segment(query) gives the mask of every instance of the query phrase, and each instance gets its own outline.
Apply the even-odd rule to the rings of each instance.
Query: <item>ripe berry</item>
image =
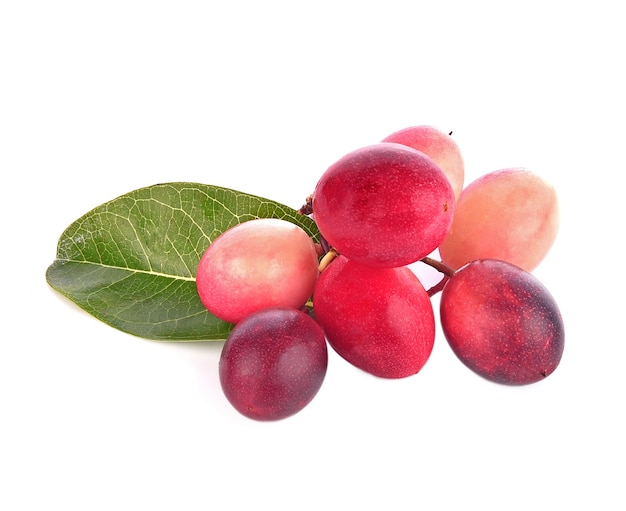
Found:
[[[531,271],[542,261],[555,240],[559,224],[559,208],[555,188],[539,176],[526,168],[510,168],[488,173],[471,182],[462,192],[457,202],[453,221],[449,231],[439,248],[439,252],[444,262],[456,269],[473,260],[480,259],[495,259],[504,260]]]
[[[427,361],[434,345],[435,329],[434,315],[430,299],[417,277],[407,267],[393,268],[378,268],[359,264],[339,255],[320,275],[314,293],[314,305],[315,317],[324,329],[328,342],[337,353],[353,365],[376,376],[387,378],[403,378],[417,373]]]
[[[282,419],[299,412],[314,398],[322,384],[326,373],[328,356],[326,342],[321,328],[309,315],[299,310],[284,308],[270,308],[250,315],[235,325],[224,345],[219,362],[219,374],[221,386],[228,401],[242,414],[252,419],[265,421]]]
[[[495,260],[478,260],[467,264],[453,274],[443,289],[440,303],[441,325],[446,338],[453,351],[466,366],[486,379],[502,384],[519,385],[534,383],[543,379],[554,371],[560,362],[564,347],[564,330],[562,318],[556,302],[546,288],[533,275],[518,267],[507,262]]]
[[[443,240],[452,222],[455,203],[454,191],[448,179],[440,168],[424,153],[403,145],[394,143],[380,143],[350,152],[328,168],[317,183],[313,196],[313,213],[320,231],[328,243],[343,255],[354,261],[368,265],[382,267],[396,267],[410,264],[431,253]]]
[[[285,220],[270,218],[260,218],[238,224],[223,233],[211,243],[199,262],[196,275],[196,284],[199,296],[205,307],[217,317],[231,323],[236,323],[253,312],[275,306],[298,308],[304,305],[311,296],[318,273],[318,257],[314,242],[301,227]]]

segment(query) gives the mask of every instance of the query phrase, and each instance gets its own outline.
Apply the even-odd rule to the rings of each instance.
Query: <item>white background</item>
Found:
[[[625,168],[624,34],[620,3],[600,0],[593,2],[399,2],[298,2],[6,1],[0,8],[0,138],[3,325],[0,348],[0,509],[17,510],[383,509],[576,509],[626,510],[625,371],[623,240],[624,236],[623,179]],[[559,369],[544,382],[524,388],[501,387],[478,378],[457,361],[439,333],[431,359],[417,376],[397,381],[378,380],[354,369],[331,352],[326,382],[312,403],[296,416],[276,423],[257,423],[237,414],[221,395],[216,369],[222,343],[168,344],[137,339],[100,323],[51,290],[44,277],[63,229],[90,209],[131,190],[164,181],[194,181],[230,187],[299,207],[327,166],[346,153],[413,124],[432,124],[451,132],[463,150],[468,180],[505,166],[527,166],[554,183],[561,198],[562,226],[553,249],[535,272],[559,302],[566,327],[566,350]]]

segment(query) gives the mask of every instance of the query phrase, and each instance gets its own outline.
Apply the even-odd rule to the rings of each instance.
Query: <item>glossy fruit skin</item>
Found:
[[[440,256],[445,263],[455,269],[474,259],[497,259],[504,260],[530,271],[534,270],[547,254],[556,237],[559,224],[559,205],[555,189],[540,176],[525,168],[507,168],[485,174],[468,185],[461,194],[456,204],[455,216],[449,231],[439,247]]]
[[[315,318],[323,327],[328,342],[339,355],[355,366],[373,375],[384,378],[402,378],[413,375],[420,371],[428,359],[433,349],[435,333],[434,313],[429,297],[417,277],[407,267],[393,268],[379,268],[362,265],[339,255],[320,275],[314,293],[314,306]]]
[[[288,221],[274,218],[260,218],[238,224],[221,234],[209,246],[200,260],[196,274],[196,284],[199,296],[206,308],[220,319],[232,323],[236,323],[253,312],[275,306],[298,308],[304,305],[311,296],[318,273],[318,253],[313,241],[302,228]]]
[[[237,411],[249,418],[260,421],[270,421],[284,419],[297,413],[310,403],[321,387],[326,375],[328,359],[327,345],[321,328],[306,312],[285,308],[270,308],[250,315],[235,325],[224,345],[219,362],[219,378],[224,395]]]
[[[378,267],[397,267],[412,263],[431,253],[440,243],[448,231],[454,212],[454,192],[449,181],[440,168],[428,157],[415,149],[396,143],[380,143],[355,150],[341,158],[324,172],[317,184],[313,196],[313,214],[320,231],[329,244],[343,255],[357,262]]]
[[[552,373],[559,364],[563,353],[565,340],[563,321],[558,307],[553,297],[541,282],[529,272],[507,262],[495,260],[477,260],[469,263],[457,271],[446,284],[441,294],[440,309],[441,326],[447,341],[456,355],[466,366],[479,375],[493,382],[510,385],[526,385],[542,380]]]
[[[428,125],[417,125],[408,127],[397,131],[384,138],[382,142],[390,142],[399,143],[411,147],[424,153],[432,159],[439,166],[450,181],[455,193],[455,197],[458,198],[463,188],[464,180],[464,160],[459,146],[451,135],[434,126]]]

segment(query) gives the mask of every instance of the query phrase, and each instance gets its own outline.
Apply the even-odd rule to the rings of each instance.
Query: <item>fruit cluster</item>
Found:
[[[283,219],[254,219],[237,225],[220,235],[205,251],[197,269],[196,280],[199,297],[210,312],[234,325],[221,354],[218,377],[227,400],[243,415],[258,420],[278,420],[297,413],[314,398],[326,377],[329,344],[343,359],[364,371],[381,378],[403,378],[419,373],[433,350],[436,327],[431,296],[441,291],[439,318],[443,332],[453,352],[471,370],[490,381],[510,385],[532,384],[551,374],[559,364],[565,344],[562,316],[552,296],[531,272],[549,251],[558,230],[558,203],[554,187],[526,168],[509,168],[488,173],[464,187],[464,162],[459,148],[451,135],[431,126],[413,126],[394,133],[378,143],[355,150],[331,165],[321,176],[313,192],[299,212],[313,217],[322,236],[318,245],[299,227]],[[420,261],[441,271],[443,279],[428,291],[409,266]]]

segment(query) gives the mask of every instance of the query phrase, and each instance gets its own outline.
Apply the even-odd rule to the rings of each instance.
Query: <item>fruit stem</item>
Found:
[[[455,270],[443,262],[427,256],[420,261],[434,268],[438,271],[442,273],[449,278],[453,276],[455,272]]]
[[[324,254],[328,253],[331,249],[330,245],[322,235],[320,235],[320,245],[322,248]]]
[[[318,267],[318,271],[321,273],[339,254],[334,248],[330,248],[327,253],[323,256],[319,263]]]
[[[297,213],[308,216],[312,214],[313,213],[312,204],[313,193],[306,198],[305,202],[297,212]]]
[[[436,284],[427,290],[427,293],[430,298],[439,292],[442,291],[450,277],[448,275],[444,275],[442,279]]]

